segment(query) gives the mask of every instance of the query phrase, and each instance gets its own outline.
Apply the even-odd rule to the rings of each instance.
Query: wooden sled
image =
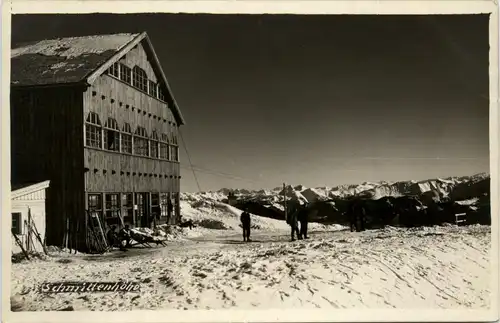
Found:
[[[139,244],[140,244],[149,248],[153,247],[149,244],[155,243],[158,247],[158,245],[167,246],[165,242],[166,242],[166,239],[158,240],[154,239],[151,237],[144,236],[136,233],[132,231],[130,231],[130,237]]]

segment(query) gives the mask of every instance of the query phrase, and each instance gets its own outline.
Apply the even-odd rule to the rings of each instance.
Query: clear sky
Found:
[[[489,15],[421,16],[359,16],[241,15],[187,15],[169,14],[107,15],[19,15],[13,17],[12,43],[57,37],[147,31],[187,123],[181,130],[202,190],[214,190],[226,187],[255,189],[276,187],[284,182],[316,187],[384,180],[389,181],[468,175],[489,171],[489,126],[488,31]],[[185,151],[181,147],[182,191],[198,191]]]

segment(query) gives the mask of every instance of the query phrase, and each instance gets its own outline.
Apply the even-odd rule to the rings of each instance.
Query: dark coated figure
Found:
[[[365,222],[366,212],[361,200],[356,199],[351,202],[349,220],[350,218],[350,228],[351,232],[353,232],[355,228],[356,232],[358,232],[366,230],[365,229]]]
[[[299,230],[298,223],[298,209],[287,214],[287,224],[289,224],[291,228],[291,241],[295,241],[295,234],[300,241],[301,237]]]
[[[309,239],[307,234],[308,230],[309,214],[307,207],[308,206],[304,206],[299,209],[298,216],[298,220],[300,223],[300,227],[299,238],[305,239]]]
[[[244,209],[246,210],[241,214],[240,219],[242,225],[243,231],[243,241],[247,241],[247,242],[251,241],[250,237],[251,229],[251,221],[250,214],[248,211],[248,209]]]
[[[170,224],[171,219],[173,214],[174,206],[172,200],[169,198],[167,201],[167,224]]]

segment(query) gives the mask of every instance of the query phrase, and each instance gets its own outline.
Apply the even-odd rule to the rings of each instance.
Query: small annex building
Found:
[[[12,253],[18,253],[22,251],[21,247],[16,242],[16,237],[26,251],[35,251],[42,252],[45,239],[46,221],[46,202],[47,192],[51,182],[47,180],[42,182],[29,185],[26,184],[21,186],[12,187],[11,196],[11,211]]]

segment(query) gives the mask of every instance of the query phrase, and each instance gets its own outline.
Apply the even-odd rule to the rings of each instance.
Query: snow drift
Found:
[[[490,265],[491,234],[488,227],[481,226],[457,227],[456,226],[411,229],[391,228],[355,233],[342,231],[316,234],[312,240],[289,243],[278,235],[266,234],[259,243],[235,243],[229,238],[169,242],[169,246],[133,256],[122,253],[100,256],[73,255],[68,262],[59,261],[70,257],[62,255],[13,265],[11,275],[11,309],[17,311],[78,310],[107,311],[177,309],[292,309],[336,308],[461,309],[485,309],[491,306]],[[37,287],[44,281],[139,281],[141,290],[137,293],[75,293],[45,294],[37,292]]]

